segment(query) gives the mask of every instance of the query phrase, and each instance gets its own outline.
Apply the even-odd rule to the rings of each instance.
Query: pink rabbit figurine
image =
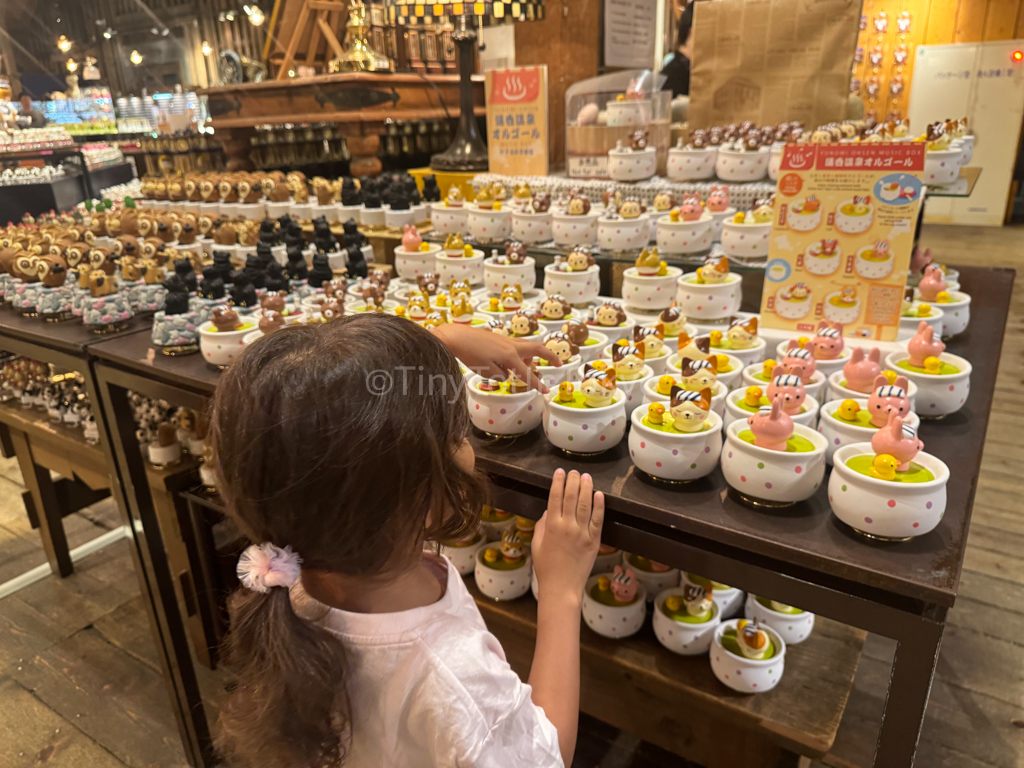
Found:
[[[680,216],[683,221],[694,221],[699,220],[703,212],[703,208],[698,197],[690,195],[684,198],[680,207]]]
[[[920,321],[916,334],[908,341],[907,346],[909,354],[909,363],[914,366],[923,368],[925,359],[929,357],[939,357],[945,349],[945,345],[941,340],[934,337],[934,328],[925,321]]]
[[[806,397],[806,391],[803,383],[798,375],[791,374],[786,366],[780,364],[775,367],[772,372],[773,377],[767,389],[767,397],[770,403],[780,400],[785,413],[791,416],[800,414]]]
[[[837,359],[841,354],[844,348],[843,329],[843,323],[835,322],[830,325],[829,321],[822,319],[818,324],[816,334],[806,346],[811,347],[814,359],[832,360]]]
[[[872,390],[868,399],[868,407],[871,424],[880,428],[888,424],[888,413],[893,413],[904,418],[911,411],[908,393],[909,382],[905,376],[897,376],[894,384],[890,385],[887,376],[879,375],[874,381]]]
[[[616,565],[614,571],[611,581],[610,588],[616,601],[623,604],[631,603],[635,599],[637,591],[637,581],[633,569],[625,569],[620,565]]]
[[[887,423],[876,432],[871,441],[872,448],[877,455],[886,454],[893,456],[899,463],[897,471],[907,471],[910,467],[910,463],[923,448],[923,442],[918,438],[916,430],[905,424],[902,418],[894,413],[890,412]]]
[[[919,292],[922,299],[927,302],[936,302],[939,293],[947,290],[947,285],[941,267],[936,264],[930,264],[925,267],[923,276],[920,281],[918,287]]]
[[[866,394],[871,393],[874,380],[881,374],[880,355],[880,349],[876,347],[871,349],[866,356],[863,348],[857,347],[852,350],[850,361],[846,362],[843,368],[843,375],[845,379],[845,386],[849,389]]]
[[[787,442],[794,432],[794,426],[791,418],[782,408],[782,400],[776,400],[770,406],[762,406],[757,414],[748,418],[747,423],[754,435],[753,444],[758,447],[785,452],[787,448]]]
[[[729,206],[729,194],[727,186],[717,185],[712,187],[709,193],[707,201],[707,210],[715,212],[724,212]]]
[[[790,373],[798,376],[805,385],[811,382],[812,377],[817,369],[813,354],[810,350],[801,348],[798,340],[790,340],[787,349],[786,354],[781,363],[787,366]]]
[[[406,224],[404,227],[404,233],[402,239],[402,245],[405,251],[410,252],[419,251],[422,241],[421,237],[416,226],[412,224]]]

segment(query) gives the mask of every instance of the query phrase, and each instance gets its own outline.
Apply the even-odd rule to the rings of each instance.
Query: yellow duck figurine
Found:
[[[763,377],[769,380],[773,379],[772,372],[777,363],[774,359],[766,359],[763,364],[763,368],[762,371]]]
[[[926,317],[931,316],[932,312],[931,307],[927,304],[920,304],[917,309],[917,313],[916,313],[918,317]]]
[[[394,314],[398,317],[406,317],[406,308],[403,306],[397,306],[394,310]]]
[[[727,372],[731,370],[729,362],[728,356],[724,354],[719,354],[715,356],[716,360],[716,364],[717,371],[722,372]]]
[[[744,397],[744,403],[749,406],[755,408],[760,408],[763,395],[763,391],[758,386],[750,386],[745,390]]]
[[[597,584],[599,591],[606,592],[610,590],[610,579],[607,575],[603,575],[598,578]]]
[[[471,245],[467,244],[463,246],[463,256],[466,258],[472,258],[474,254],[473,253],[473,249]]]
[[[898,375],[895,371],[891,370],[886,370],[881,374],[885,376],[890,386],[894,385],[896,379]]]
[[[590,366],[598,370],[607,370],[608,366],[607,362],[599,359],[592,362]]]
[[[672,595],[667,597],[664,603],[665,608],[672,612],[676,612],[680,610],[683,604],[682,599],[678,596]]]
[[[838,415],[843,419],[849,421],[853,421],[856,419],[856,415],[861,409],[858,403],[855,400],[847,399],[842,401],[838,410]]]
[[[484,550],[483,557],[485,562],[493,564],[499,560],[501,554],[499,549],[493,547],[489,547]]]
[[[669,213],[669,220],[674,223],[680,221],[680,213],[678,208],[672,208]]]
[[[722,342],[723,335],[721,331],[714,330],[709,333],[711,347],[720,347]]]
[[[499,311],[500,307],[500,300],[496,297],[491,297],[489,300],[489,310],[495,312]]]
[[[667,262],[660,260],[658,269],[657,276],[668,276],[668,267]],[[655,247],[655,251],[657,250]]]
[[[657,424],[659,425],[664,423],[665,406],[661,403],[652,403],[649,405],[647,419],[651,424]]]
[[[658,379],[657,388],[658,393],[665,396],[670,396],[672,387],[677,385],[676,379],[669,375],[663,375]]]
[[[874,458],[870,472],[871,476],[882,480],[891,481],[895,479],[896,475],[896,470],[899,465],[898,459],[888,454],[879,454]]]
[[[421,242],[419,249],[422,252],[426,252],[430,250],[431,248],[431,244],[427,242]]]
[[[734,216],[732,222],[738,224],[744,224],[746,219],[746,214],[743,212],[737,212]]]
[[[936,294],[936,303],[949,303],[951,300],[950,294],[946,291],[941,291]]]
[[[942,363],[940,359],[934,356],[929,356],[923,361],[925,372],[932,375],[939,375],[942,367]]]
[[[439,308],[443,308],[448,306],[448,299],[447,295],[443,293],[438,293],[435,299],[435,306]]]
[[[572,383],[568,382],[562,382],[559,386],[557,396],[559,401],[564,402],[573,402],[574,387]]]

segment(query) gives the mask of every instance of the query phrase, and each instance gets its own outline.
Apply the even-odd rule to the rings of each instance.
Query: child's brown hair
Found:
[[[318,325],[287,327],[254,343],[224,372],[214,397],[210,434],[218,461],[222,495],[229,510],[253,542],[293,547],[305,568],[368,577],[385,574],[414,562],[424,541],[456,538],[472,528],[484,500],[484,484],[478,476],[465,471],[452,459],[469,426],[458,361],[437,338],[407,319],[369,313]],[[349,724],[344,649],[336,636],[294,614],[287,589],[273,588],[266,594],[241,589],[232,598],[228,647],[239,676],[238,684],[221,711],[216,746],[230,764],[274,768],[338,765],[344,760]]]

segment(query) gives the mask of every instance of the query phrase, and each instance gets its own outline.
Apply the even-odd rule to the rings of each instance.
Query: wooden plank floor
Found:
[[[84,560],[69,579],[48,578],[0,602],[0,767],[46,765],[50,768],[115,768],[141,766],[180,768],[186,766],[168,704],[149,627],[137,591],[126,541]],[[950,615],[917,762],[918,768],[1024,768],[1024,506],[1024,475],[1018,470],[1024,454],[1018,446],[1024,425],[1024,275],[1015,289],[958,602]],[[869,636],[835,747],[821,765],[857,768],[870,765],[894,645],[884,638]],[[922,239],[944,263],[1024,268],[1024,227],[997,230],[928,226]],[[15,462],[0,460],[0,583],[46,561],[36,532],[29,528],[21,502],[21,479]],[[584,717],[575,768],[695,768],[628,735]],[[72,547],[118,525],[117,512],[106,502],[65,519]],[[200,671],[204,690],[216,688],[216,679]]]

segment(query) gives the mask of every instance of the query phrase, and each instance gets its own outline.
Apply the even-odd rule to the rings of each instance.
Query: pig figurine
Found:
[[[787,366],[790,373],[798,376],[805,385],[809,383],[817,369],[814,356],[810,350],[800,348],[798,340],[790,340],[786,354],[781,363]]]
[[[907,346],[909,357],[908,361],[911,365],[923,368],[925,363],[925,359],[929,357],[939,357],[945,349],[945,344],[939,339],[934,337],[934,328],[925,321],[920,321],[916,334],[908,341]]]
[[[625,569],[620,565],[616,565],[611,580],[610,587],[613,595],[617,603],[624,605],[629,604],[635,601],[637,592],[637,582],[633,569]]]
[[[680,212],[680,218],[684,221],[694,221],[699,220],[703,212],[703,208],[697,196],[686,196],[683,200],[679,210]]]
[[[947,290],[947,285],[941,267],[936,264],[928,264],[924,270],[923,276],[920,281],[918,287],[919,292],[922,299],[927,302],[936,302],[939,293]]]
[[[865,355],[864,348],[858,347],[852,350],[851,359],[844,364],[843,371],[847,388],[866,394],[871,393],[874,380],[881,374],[880,355],[880,349],[876,347],[872,349]]]
[[[717,185],[712,187],[709,193],[707,203],[707,207],[709,211],[718,212],[724,212],[729,206],[729,195],[727,186]]]
[[[753,445],[763,448],[785,452],[787,448],[787,442],[794,432],[794,426],[791,418],[782,408],[782,401],[777,400],[769,406],[762,406],[757,414],[748,418],[747,423],[754,435]]]
[[[872,391],[868,399],[868,407],[871,423],[876,427],[880,428],[887,425],[890,411],[901,417],[908,415],[911,411],[909,398],[907,394],[909,383],[905,376],[897,376],[894,383],[890,385],[888,377],[879,375],[874,382]]]
[[[836,322],[830,325],[829,321],[822,319],[818,324],[815,336],[808,343],[804,348],[810,348],[815,359],[832,360],[837,359],[841,354],[844,348],[843,331],[843,323]]]
[[[419,251],[421,246],[422,240],[417,228],[414,224],[406,224],[404,227],[404,233],[402,239],[402,247],[408,252]]]
[[[916,430],[905,424],[902,417],[893,412],[889,412],[887,425],[879,429],[872,438],[871,442],[872,448],[877,455],[886,454],[893,456],[899,463],[897,471],[907,471],[910,467],[910,463],[923,448],[923,442],[918,438]]]
[[[771,404],[778,400],[782,403],[782,408],[785,413],[791,416],[800,414],[806,397],[806,391],[803,383],[799,376],[789,373],[787,366],[779,365],[773,371],[773,377],[767,389],[767,398]]]

